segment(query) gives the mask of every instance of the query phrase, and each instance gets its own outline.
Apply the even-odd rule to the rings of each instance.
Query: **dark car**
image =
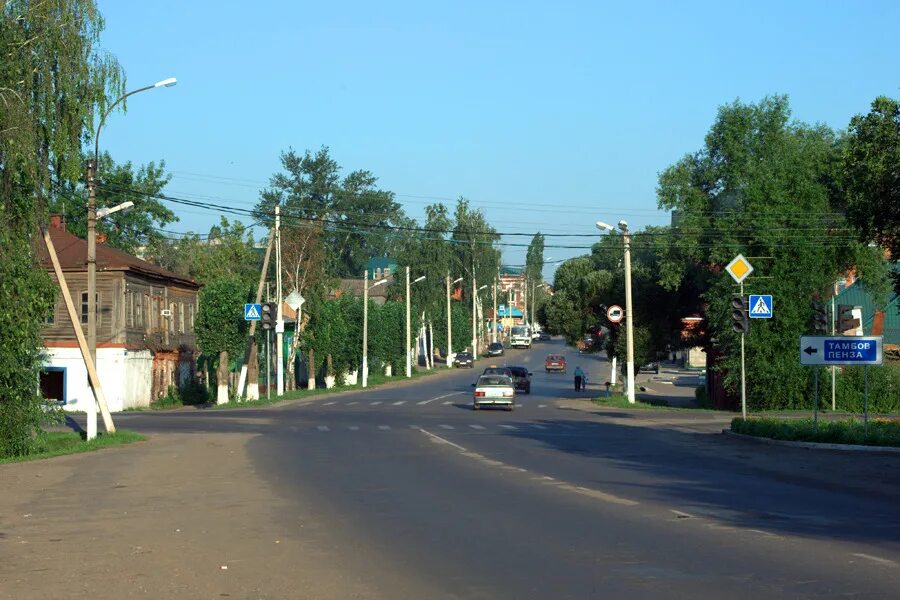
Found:
[[[657,360],[640,366],[639,372],[645,372],[650,373],[659,374],[660,370],[660,364]]]
[[[526,367],[518,366],[510,366],[506,368],[511,372],[514,386],[517,391],[524,391],[524,393],[531,394],[531,378],[532,374]]]
[[[504,353],[504,348],[502,343],[498,342],[494,342],[489,345],[487,351],[487,356],[491,357],[498,356],[502,356]]]
[[[549,333],[543,331],[539,333],[539,341],[550,341],[551,337]]]
[[[465,351],[456,353],[453,364],[458,368],[466,367],[469,368],[474,368],[474,359],[472,353]]]

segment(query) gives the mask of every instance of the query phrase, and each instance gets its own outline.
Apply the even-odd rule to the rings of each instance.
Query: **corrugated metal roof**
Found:
[[[871,335],[872,328],[875,314],[874,303],[870,294],[861,281],[857,280],[849,287],[839,293],[836,298],[836,304],[848,304],[862,307],[863,318],[862,320],[864,335]],[[900,297],[895,292],[884,309],[884,328],[883,335],[885,344],[900,344]]]

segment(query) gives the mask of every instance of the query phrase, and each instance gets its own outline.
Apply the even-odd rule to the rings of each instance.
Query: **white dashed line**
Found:
[[[441,424],[440,427],[447,430],[452,430],[455,428],[451,425],[445,424]]]
[[[449,405],[453,403],[450,401],[446,401],[441,404],[445,405]]]
[[[369,404],[372,406],[376,406],[382,404],[382,401],[374,401]]]
[[[351,401],[353,402],[349,402],[348,405],[355,405],[360,403],[357,401]]]
[[[504,424],[500,424],[499,427],[509,430],[516,430],[517,428],[516,426]]]
[[[392,428],[388,425],[379,425],[378,428],[379,430],[386,431],[391,429]]]
[[[480,430],[485,430],[485,427],[475,424],[470,424],[469,427],[473,429]]]
[[[851,555],[857,557],[862,558],[882,564],[892,566],[896,566],[896,562],[891,560],[867,554],[863,553],[854,553]]]
[[[328,426],[322,425],[317,426],[317,428],[319,431],[326,432],[330,430]]]
[[[545,404],[542,404],[538,405],[538,408],[545,408],[548,406]]]
[[[401,401],[397,401],[393,403],[394,406],[398,406],[406,403],[406,401],[402,400]]]
[[[324,406],[328,406],[336,404],[336,401],[331,401],[323,404]]]
[[[357,426],[353,425],[355,426],[350,426],[347,428],[351,431],[357,431],[360,429],[359,426]]]
[[[546,430],[547,428],[546,426],[537,424],[528,424],[533,428],[542,430]]]

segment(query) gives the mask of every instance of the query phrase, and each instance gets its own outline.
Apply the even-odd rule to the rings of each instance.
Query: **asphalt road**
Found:
[[[128,414],[117,417],[117,426],[144,432],[252,433],[248,448],[255,472],[278,499],[275,519],[292,521],[292,500],[313,507],[319,526],[332,533],[336,551],[349,558],[347,569],[379,564],[377,577],[389,580],[394,595],[421,597],[423,586],[432,597],[481,598],[703,598],[897,597],[900,579],[900,470],[896,456],[809,451],[756,445],[718,435],[728,417],[700,411],[687,414],[660,411],[578,410],[569,400],[597,395],[607,367],[596,358],[569,351],[569,375],[543,373],[545,354],[564,351],[560,342],[538,343],[532,351],[513,351],[493,362],[528,365],[534,373],[532,395],[519,395],[515,412],[470,409],[471,386],[480,368],[443,373],[404,385],[261,409]],[[592,385],[587,392],[575,393],[570,372],[577,363],[586,368]]]

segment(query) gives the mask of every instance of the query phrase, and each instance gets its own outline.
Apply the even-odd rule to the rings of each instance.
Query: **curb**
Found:
[[[744,440],[763,444],[783,446],[811,449],[877,453],[885,453],[900,454],[900,447],[871,446],[865,445],[840,444],[779,440],[771,438],[755,436],[733,432],[729,429],[723,429],[722,434],[726,436]]]

